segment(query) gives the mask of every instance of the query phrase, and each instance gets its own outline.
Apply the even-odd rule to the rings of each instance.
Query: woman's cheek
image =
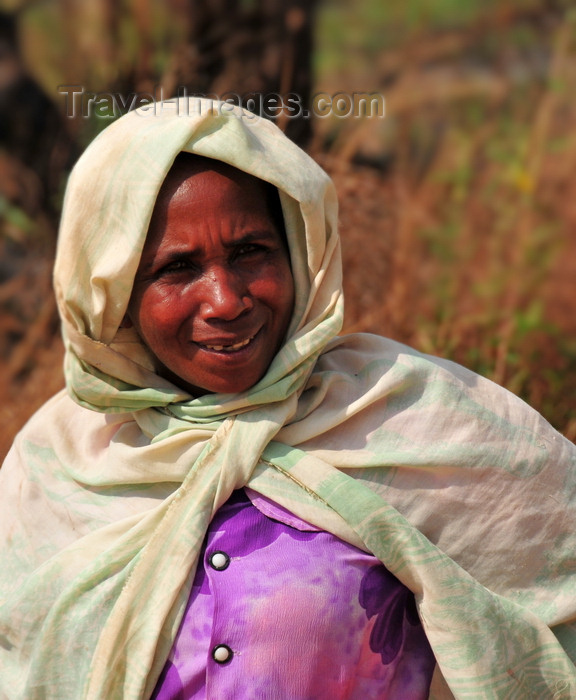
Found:
[[[136,290],[129,308],[131,317],[144,341],[148,343],[151,340],[158,337],[161,333],[162,326],[169,320],[171,315],[169,310],[172,304],[169,294],[163,289],[153,285],[141,290]]]
[[[281,299],[285,304],[290,302],[293,297],[293,282],[290,269],[288,265],[284,266],[273,266],[267,272],[267,274],[261,275],[257,283],[259,286],[258,295],[262,298],[266,298],[276,303]]]

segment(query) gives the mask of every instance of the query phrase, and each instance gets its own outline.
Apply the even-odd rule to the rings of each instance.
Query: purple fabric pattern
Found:
[[[169,697],[173,700],[187,700],[187,696],[184,691],[182,680],[175,665],[172,661],[168,660],[162,672],[151,700],[154,700],[159,697]],[[162,691],[162,695],[158,694]]]
[[[420,623],[413,594],[382,565],[376,565],[369,569],[363,578],[361,583],[359,600],[361,605],[365,610],[368,618],[376,617],[369,640],[371,650],[381,655],[382,663],[387,665],[392,663],[404,647],[409,636],[415,637],[413,642],[422,648],[422,657],[431,654],[431,649]]]
[[[239,491],[218,511],[209,528],[187,606],[171,652],[151,700],[382,700],[427,700],[435,661],[418,618],[413,595],[372,556],[301,520],[253,492]],[[214,655],[214,648],[226,649],[224,660]]]

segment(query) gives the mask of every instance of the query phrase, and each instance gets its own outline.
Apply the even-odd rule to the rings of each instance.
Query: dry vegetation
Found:
[[[515,2],[450,29],[417,28],[403,41],[374,53],[372,83],[365,89],[380,89],[387,98],[387,118],[316,123],[310,151],[333,176],[340,195],[347,307],[346,330],[386,334],[427,352],[450,357],[490,377],[527,399],[572,440],[576,437],[576,322],[572,307],[576,282],[576,185],[573,175],[576,162],[576,69],[576,32],[573,20],[558,2]],[[52,248],[49,220],[30,228],[23,206],[4,196],[0,219],[0,341],[2,406],[0,436],[0,456],[5,452],[16,430],[35,408],[62,385],[62,353],[50,283]],[[333,91],[359,89],[350,75],[323,69],[320,88]],[[9,168],[0,158],[0,178]]]

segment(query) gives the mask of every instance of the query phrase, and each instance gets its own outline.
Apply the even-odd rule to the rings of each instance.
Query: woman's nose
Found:
[[[202,316],[206,319],[233,320],[253,307],[253,303],[246,286],[240,277],[231,270],[219,268],[206,273],[204,283],[204,297],[201,309]]]

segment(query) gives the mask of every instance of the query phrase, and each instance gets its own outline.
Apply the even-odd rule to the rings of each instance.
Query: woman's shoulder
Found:
[[[393,339],[369,333],[355,333],[337,337],[327,346],[316,367],[318,371],[337,371],[342,374],[356,377],[369,376],[370,381],[376,381],[387,373],[388,378],[394,377],[406,387],[412,383],[436,385],[440,382],[452,386],[454,390],[475,391],[508,395],[511,400],[519,400],[506,389],[487,378],[458,363],[439,356],[431,355]]]
[[[532,440],[540,445],[547,435],[547,441],[574,451],[574,446],[556,432],[538,412],[513,393],[489,379],[453,361],[426,354],[392,339],[365,333],[340,336],[332,342],[317,362],[311,384],[322,396],[324,405],[346,402],[346,415],[352,414],[351,406],[363,411],[369,406],[373,420],[390,421],[392,414],[397,421],[401,418],[414,426],[417,420],[425,420],[427,435],[438,430],[438,425],[445,425],[447,432],[446,439],[452,442],[459,426],[466,425],[467,433],[475,426],[478,440],[481,434],[500,434],[504,429],[524,436],[533,435]]]
[[[424,383],[436,381],[440,378],[445,381],[451,381],[469,386],[478,386],[478,383],[493,383],[469,369],[450,360],[425,353],[394,339],[369,333],[354,333],[340,336],[327,345],[315,368],[317,372],[336,372],[341,375],[353,378],[361,378],[369,382],[378,381],[382,376],[395,377],[398,381]],[[499,386],[497,390],[506,391]]]
[[[132,419],[132,415],[127,413],[110,415],[97,412],[81,406],[72,399],[66,389],[62,389],[47,401],[31,416],[18,433],[6,458],[6,463],[18,453],[24,450],[39,450],[54,451],[61,442],[69,440],[75,442],[82,441],[95,434],[110,431],[111,426],[120,424]]]

